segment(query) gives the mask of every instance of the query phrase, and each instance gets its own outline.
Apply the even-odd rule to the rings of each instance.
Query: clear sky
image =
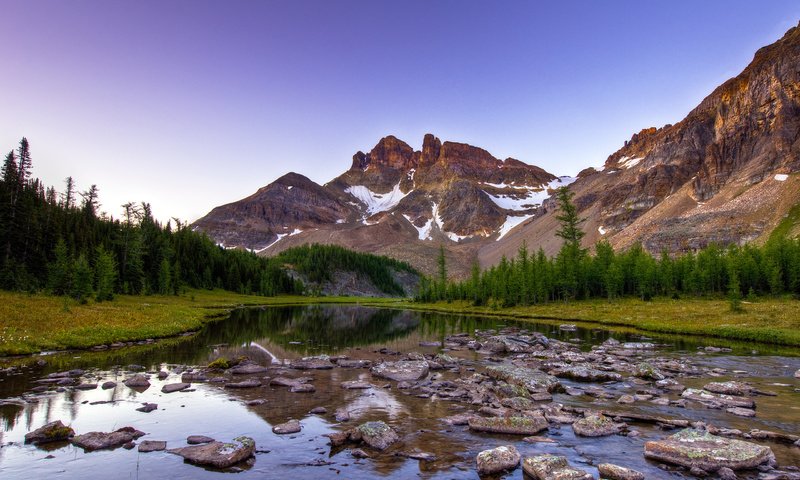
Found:
[[[35,175],[62,190],[64,177],[72,174],[81,190],[97,183],[103,210],[118,216],[123,202],[149,200],[157,217],[195,220],[215,206],[242,198],[288,171],[299,172],[322,184],[349,168],[353,152],[369,150],[382,136],[393,134],[419,149],[425,132],[483,147],[499,158],[514,157],[563,176],[600,164],[637,130],[679,121],[721,82],[743,70],[758,48],[774,41],[800,20],[800,1],[693,0],[662,2],[622,1],[321,1],[81,0],[1,0],[0,151],[12,149],[24,134],[31,142]]]

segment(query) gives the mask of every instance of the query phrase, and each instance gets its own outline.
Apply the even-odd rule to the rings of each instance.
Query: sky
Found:
[[[636,131],[679,121],[720,83],[742,71],[758,48],[775,41],[800,20],[800,2],[723,0],[654,2],[628,1],[338,1],[70,0],[0,0],[3,23],[0,41],[0,153],[15,148],[23,135],[30,141],[35,175],[61,192],[65,177],[73,176],[80,191],[98,184],[102,210],[119,217],[123,202],[148,201],[159,219],[195,220],[216,206],[243,198],[291,170],[324,184],[347,169],[356,150],[369,151],[381,137],[392,134],[419,150],[424,133],[485,148],[497,158],[514,157],[560,175],[573,175],[587,166],[599,166]]]

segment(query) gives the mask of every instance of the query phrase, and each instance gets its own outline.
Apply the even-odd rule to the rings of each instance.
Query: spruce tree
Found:
[[[95,269],[96,289],[96,301],[100,302],[113,300],[117,279],[117,271],[116,262],[112,254],[104,249],[102,246],[98,246],[96,253]]]
[[[71,259],[67,250],[67,246],[63,239],[59,238],[54,250],[54,260],[50,265],[48,276],[48,284],[50,291],[53,295],[65,295],[71,292],[73,268]]]
[[[75,262],[72,289],[72,297],[81,304],[87,303],[88,299],[92,295],[93,273],[92,269],[85,256],[82,253]]]

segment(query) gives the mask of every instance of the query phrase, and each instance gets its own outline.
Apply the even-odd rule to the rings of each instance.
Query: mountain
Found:
[[[575,179],[557,176],[512,158],[499,160],[483,149],[462,143],[444,142],[428,133],[419,152],[393,136],[384,137],[368,153],[356,152],[349,170],[321,187],[300,174],[290,173],[243,200],[216,208],[193,225],[227,247],[245,247],[269,256],[304,243],[327,243],[398,258],[428,273],[433,273],[440,243],[445,246],[452,275],[465,276],[476,258],[484,266],[497,263],[503,255],[512,256],[524,241],[533,249],[541,247],[550,255],[558,250],[556,207],[552,194],[555,187],[571,185],[583,223],[587,248],[603,238],[619,249],[641,242],[651,253],[694,250],[713,243],[763,242],[800,201],[800,67],[800,28],[794,27],[773,44],[759,50],[742,73],[719,86],[678,124],[643,129],[607,158],[602,170],[587,168]]]
[[[552,194],[554,188],[572,182],[570,178],[558,178],[542,169],[512,158],[499,160],[485,150],[462,143],[441,141],[431,134],[424,136],[421,150],[416,151],[406,143],[393,136],[383,137],[368,153],[358,152],[353,156],[350,170],[322,186],[299,174],[289,173],[242,200],[218,207],[194,223],[193,228],[205,232],[221,245],[251,249],[261,254],[272,255],[291,247],[309,243],[336,244],[357,250],[387,255],[406,261],[429,273],[433,272],[440,244],[446,244],[452,272],[459,275],[467,272],[481,245],[505,236],[514,226],[539,214],[541,203]]]

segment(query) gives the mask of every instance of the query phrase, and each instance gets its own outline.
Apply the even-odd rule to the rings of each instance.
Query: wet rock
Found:
[[[426,361],[399,361],[397,362],[385,362],[374,366],[371,370],[372,374],[378,377],[392,380],[400,382],[405,381],[416,381],[427,376],[430,367]]]
[[[751,409],[755,408],[755,402],[749,398],[729,395],[715,394],[701,390],[688,388],[683,392],[680,397],[704,403],[717,404],[727,407],[738,407]]]
[[[477,416],[473,413],[463,413],[459,414],[453,415],[446,417],[441,420],[448,425],[461,426],[468,425],[468,423],[471,418]]]
[[[83,384],[79,384],[74,386],[73,388],[77,390],[93,390],[97,388],[99,384],[95,383],[85,383]]]
[[[351,416],[349,412],[346,408],[343,407],[338,409],[335,412],[335,418],[337,422],[346,422],[350,420]]]
[[[735,439],[729,439],[713,435],[705,431],[690,429],[685,429],[663,440],[646,442],[644,454],[646,458],[689,468],[695,467],[708,471],[715,471],[723,467],[735,470],[752,468],[768,463],[773,460],[774,456],[770,448],[753,443]]]
[[[161,391],[164,393],[172,393],[184,390],[190,388],[192,384],[186,383],[174,383],[170,384],[166,384],[162,387]]]
[[[427,452],[423,452],[416,450],[408,452],[398,452],[394,454],[397,456],[417,460],[430,462],[436,460],[436,456],[433,454]]]
[[[112,432],[91,432],[73,437],[72,442],[75,445],[82,448],[86,451],[90,451],[116,448],[132,441],[144,435],[144,433],[137,430],[132,427],[124,427]]]
[[[610,480],[645,480],[644,474],[635,470],[607,463],[604,463],[597,466],[601,477]]]
[[[509,398],[506,398],[501,401],[501,404],[505,407],[520,411],[530,410],[534,410],[538,407],[533,401],[527,398],[523,397],[513,397]]]
[[[630,404],[635,403],[635,399],[632,395],[626,394],[621,396],[620,397],[617,401],[617,403],[624,404]]]
[[[339,359],[336,363],[338,367],[347,368],[368,368],[372,365],[372,361],[367,360],[341,359]]]
[[[64,425],[60,420],[56,420],[45,425],[25,435],[24,440],[26,444],[31,443],[36,445],[60,441],[68,440],[73,437],[75,433],[72,428]]]
[[[187,461],[199,465],[204,465],[224,469],[232,466],[252,456],[255,450],[255,441],[249,437],[242,436],[236,438],[231,442],[222,443],[216,441],[201,445],[196,445],[175,449],[168,450],[168,452],[182,457]]]
[[[372,388],[371,384],[367,382],[354,380],[355,381],[345,381],[340,384],[341,388],[350,390],[353,389],[367,389]]]
[[[298,378],[300,379],[295,378],[278,376],[278,377],[273,378],[269,381],[269,385],[274,386],[282,386],[291,387],[298,384],[306,383],[306,378]]]
[[[209,381],[208,377],[202,372],[193,372],[191,373],[183,373],[181,376],[181,382],[186,383],[203,383]]]
[[[610,418],[598,413],[591,413],[587,412],[583,418],[578,420],[572,424],[573,429],[576,435],[586,437],[596,437],[612,435],[618,433],[620,429],[620,425],[613,422]]]
[[[292,393],[314,393],[317,389],[311,384],[306,383],[304,384],[297,384],[290,387],[289,390]]]
[[[149,413],[157,409],[158,405],[154,403],[144,403],[142,407],[137,408],[136,411],[142,412],[145,413]]]
[[[105,390],[109,389],[114,388],[117,386],[117,383],[113,381],[105,381],[101,386],[102,389]]]
[[[126,379],[123,383],[130,388],[139,389],[145,388],[145,389],[151,385],[148,379],[145,375],[141,374],[136,374]]]
[[[399,435],[388,425],[384,422],[380,421],[374,421],[359,425],[351,434],[351,438],[355,440],[360,439],[370,447],[379,450],[384,450],[399,440]]]
[[[738,478],[734,471],[727,467],[723,467],[716,472],[720,480],[737,480]]]
[[[297,433],[301,431],[301,425],[299,421],[295,419],[292,419],[284,423],[273,426],[272,431],[276,434],[290,434]]]
[[[790,444],[800,441],[800,436],[792,434],[786,434],[778,432],[766,431],[764,430],[754,429],[749,432],[750,436],[755,439],[761,439]]]
[[[638,364],[637,364],[633,373],[635,377],[646,379],[658,381],[665,379],[665,375],[657,368],[651,364],[647,362],[643,362]]]
[[[500,380],[526,388],[529,392],[540,392],[544,391],[552,393],[563,389],[557,378],[553,376],[538,370],[506,364],[507,365],[488,366],[485,373],[490,377],[496,380]]]
[[[618,373],[599,370],[580,365],[562,368],[552,371],[551,373],[560,378],[566,378],[578,381],[589,382],[603,382],[610,381],[617,382],[622,380],[622,376]]]
[[[334,365],[328,356],[323,355],[321,356],[306,357],[291,361],[290,368],[304,370],[332,369]]]
[[[517,416],[488,418],[475,416],[469,419],[468,423],[470,430],[481,432],[523,435],[534,435],[548,428],[548,421],[542,416]]]
[[[252,363],[247,364],[239,365],[228,370],[228,372],[235,375],[256,374],[266,373],[268,371],[267,367]]]
[[[323,407],[315,407],[308,412],[311,414],[321,415],[327,413],[327,408]]]
[[[141,453],[147,453],[157,451],[161,451],[165,450],[167,445],[166,441],[157,441],[145,440],[140,443],[137,450]]]
[[[189,435],[186,440],[187,444],[191,445],[195,445],[214,442],[216,440],[208,436],[198,435]]]
[[[366,452],[363,449],[357,448],[350,450],[350,453],[354,458],[361,459],[371,458],[371,456]]]
[[[263,384],[259,380],[253,379],[249,379],[241,382],[227,383],[224,388],[234,389],[258,388]]]
[[[350,441],[350,431],[346,431],[342,432],[335,432],[322,435],[329,438],[329,442],[331,446],[336,447],[342,446]]]
[[[755,410],[745,408],[737,407],[727,408],[725,411],[734,415],[745,417],[755,417],[756,415]]]
[[[589,473],[569,466],[566,457],[548,454],[525,458],[522,465],[524,472],[535,480],[591,480],[594,478]]]
[[[266,399],[252,399],[254,400],[249,400],[245,402],[245,405],[250,406],[257,406],[262,405],[266,403]]]
[[[514,469],[520,464],[521,457],[517,449],[512,445],[507,445],[483,451],[476,456],[477,469],[478,475],[493,475],[508,470]]]
[[[720,394],[739,396],[746,396],[751,395],[754,391],[753,387],[744,383],[735,381],[729,381],[727,382],[712,382],[704,385],[703,389],[709,392]]]
[[[166,379],[169,375],[169,373],[165,371],[161,370],[163,371],[159,371],[157,375],[158,379],[162,380]]]

